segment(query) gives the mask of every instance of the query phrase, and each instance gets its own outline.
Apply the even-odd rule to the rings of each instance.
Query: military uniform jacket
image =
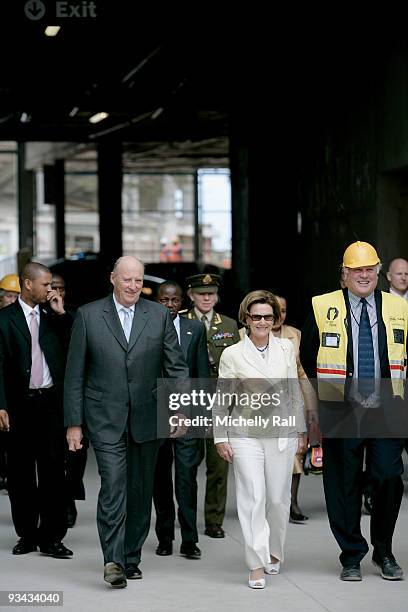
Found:
[[[214,314],[210,323],[210,327],[207,331],[207,343],[208,351],[211,363],[211,372],[213,376],[218,376],[218,369],[221,356],[225,348],[239,342],[240,338],[236,321],[217,312],[213,311]],[[194,307],[187,311],[180,311],[180,315],[192,320],[197,319]]]

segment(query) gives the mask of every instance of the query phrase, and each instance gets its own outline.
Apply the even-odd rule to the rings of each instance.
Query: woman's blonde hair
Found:
[[[260,303],[261,304],[267,304],[271,306],[275,321],[279,320],[281,315],[280,305],[275,295],[268,291],[262,290],[256,290],[247,294],[241,303],[239,309],[238,317],[241,324],[248,328],[247,319],[252,305]]]

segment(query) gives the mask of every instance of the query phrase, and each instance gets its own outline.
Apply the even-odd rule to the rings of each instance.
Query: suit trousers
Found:
[[[294,458],[297,447],[297,438],[289,438],[287,447],[280,452],[277,438],[260,439],[254,438],[231,438],[230,443],[233,450],[233,465],[235,478],[238,515],[244,539],[246,564],[249,570],[269,566],[271,554],[282,562],[284,558],[284,546],[291,502],[291,482]]]
[[[11,429],[8,435],[8,479],[12,518],[18,536],[45,546],[65,536],[67,529],[67,517],[65,499],[65,478],[64,467],[65,435],[62,417],[61,397],[52,389],[46,389],[44,393],[27,398],[19,408],[18,416],[10,418]]]
[[[173,498],[173,481],[172,474],[173,456],[175,465],[175,493],[178,505],[178,518],[180,525],[182,542],[198,543],[197,520],[197,477],[199,440],[181,438],[173,440],[169,439],[163,440],[159,450],[155,476],[155,481],[153,498],[156,512],[156,532],[159,542],[171,542],[174,538],[175,508]]]
[[[333,438],[323,440],[324,458],[323,480],[328,516],[331,529],[341,549],[340,560],[343,566],[359,563],[368,551],[368,545],[361,532],[361,517],[362,491],[364,482],[363,469],[364,449],[366,448],[367,462],[370,467],[370,481],[372,488],[372,503],[373,507],[370,523],[371,542],[376,553],[381,557],[392,552],[392,539],[403,495],[403,486],[401,475],[403,471],[402,454],[404,441],[400,439],[380,439],[376,438],[358,439]]]
[[[97,526],[105,563],[114,562],[124,567],[129,564],[139,565],[143,544],[148,534],[150,523],[155,466],[159,444],[157,440],[140,443],[135,442],[126,430],[117,442],[109,443],[90,440],[94,448],[101,481],[97,511]]]
[[[200,439],[199,464],[205,456],[206,463],[206,474],[205,513],[205,525],[222,525],[224,519],[226,506],[227,490],[228,472],[229,464],[218,455],[213,438]]]
[[[7,478],[7,452],[8,434],[5,432],[0,432],[0,478],[5,479]]]

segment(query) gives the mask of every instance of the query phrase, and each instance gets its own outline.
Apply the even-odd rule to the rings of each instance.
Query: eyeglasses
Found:
[[[254,314],[252,315],[248,313],[248,315],[251,319],[252,321],[257,322],[261,321],[262,317],[266,322],[273,322],[274,320],[274,315],[272,314],[260,315],[262,314]]]

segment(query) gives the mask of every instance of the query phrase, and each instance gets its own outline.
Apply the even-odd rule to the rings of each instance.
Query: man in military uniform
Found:
[[[189,319],[201,320],[205,325],[207,330],[207,345],[210,364],[211,378],[217,378],[219,362],[223,351],[227,346],[237,343],[240,339],[236,322],[232,319],[214,311],[214,307],[218,301],[218,291],[221,279],[219,275],[206,273],[194,275],[187,278],[187,293],[193,303],[193,308],[179,313]],[[201,455],[203,459],[205,452],[207,473],[205,504],[205,534],[214,538],[221,538],[225,536],[222,526],[225,510],[227,490],[228,462],[223,461],[217,453],[212,436],[202,440]]]

